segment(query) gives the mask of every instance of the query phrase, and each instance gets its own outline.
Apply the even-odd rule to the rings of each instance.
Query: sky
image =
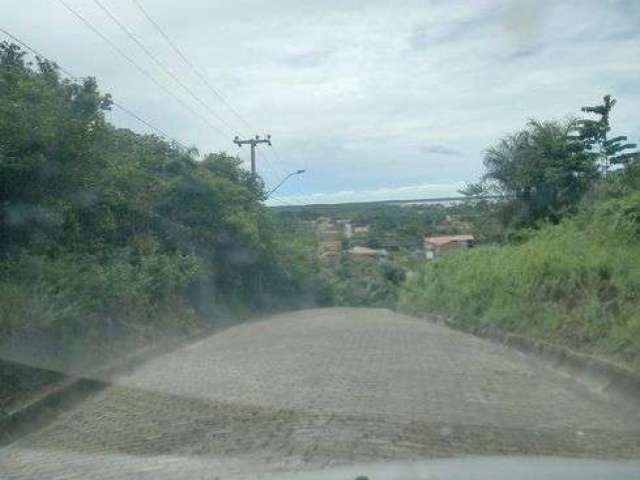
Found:
[[[324,203],[451,196],[482,175],[483,152],[503,136],[525,125],[528,119],[562,119],[580,114],[580,106],[597,104],[606,92],[619,99],[613,115],[613,130],[640,144],[640,0],[519,0],[515,1],[453,0],[266,0],[137,0],[198,69],[212,90],[184,63],[131,0],[100,0],[182,84],[164,71],[101,10],[94,0],[65,0],[149,75],[143,74],[55,0],[0,0],[0,25],[77,76],[93,76],[114,99],[182,143],[199,148],[199,152],[224,151],[248,161],[248,147],[237,148],[232,137],[272,134],[273,147],[259,146],[257,169],[271,189],[289,172],[304,168],[306,173],[290,178],[274,195],[270,204]],[[150,129],[116,110],[108,115],[113,124],[146,134]]]

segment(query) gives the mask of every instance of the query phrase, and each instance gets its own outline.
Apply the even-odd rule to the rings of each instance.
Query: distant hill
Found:
[[[284,205],[272,206],[271,208],[279,210],[296,210],[294,209],[307,210],[323,209],[330,210],[339,210],[364,207],[364,208],[370,208],[383,205],[416,206],[440,204],[446,206],[461,203],[465,201],[477,199],[488,199],[492,200],[504,198],[503,196],[497,195],[490,195],[492,196],[476,197],[459,196],[453,197],[423,198],[399,200],[366,201],[360,202],[330,203],[326,203],[299,205]]]

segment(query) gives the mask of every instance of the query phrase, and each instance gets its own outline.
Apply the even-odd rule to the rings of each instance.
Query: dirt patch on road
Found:
[[[74,410],[63,414],[55,424],[18,442],[18,447],[43,451],[65,450],[75,454],[123,454],[137,456],[155,455],[252,457],[267,464],[280,462],[284,459],[297,459],[305,464],[320,466],[329,464],[440,457],[464,454],[545,454],[593,457],[640,457],[640,433],[589,429],[569,433],[564,429],[529,429],[482,425],[435,423],[385,415],[349,415],[316,410],[283,409],[215,402],[113,386]]]

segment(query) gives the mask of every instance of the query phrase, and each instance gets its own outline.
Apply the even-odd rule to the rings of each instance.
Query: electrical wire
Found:
[[[74,9],[64,0],[57,0],[60,4],[83,23],[129,63],[137,69],[140,73],[170,96],[180,103],[186,110],[202,119],[207,125],[213,129],[224,138],[227,138],[226,134],[220,128],[213,124],[204,116],[195,110],[167,88],[145,69],[139,65],[128,55],[121,49],[108,37],[98,29],[87,19]]]
[[[231,126],[214,110],[200,98],[173,72],[149,50],[129,28],[119,19],[99,0],[93,0],[96,5],[146,54],[153,62],[169,76],[191,97],[227,128],[233,134],[239,134],[238,130]]]
[[[272,196],[271,196],[268,198],[279,202],[283,205],[286,206],[290,206],[295,207],[300,205],[298,205],[294,204],[282,199],[283,198]]]
[[[8,37],[36,56],[53,64],[70,79],[76,82],[81,82],[81,79],[64,67],[48,58],[39,51],[0,26],[0,31]],[[129,108],[118,102],[112,101],[112,105],[120,110],[127,115],[133,118],[161,136],[175,143],[187,151],[188,148],[184,144],[169,135],[162,129],[154,125],[137,114]]]
[[[205,102],[201,99],[143,44],[133,32],[128,28],[99,0],[93,0],[96,5],[150,58],[168,75],[177,83],[197,102],[233,133],[238,134],[238,130],[231,126],[223,119]],[[193,114],[198,116],[209,126],[222,136],[227,135],[198,112],[193,109],[157,80],[145,69],[139,65],[110,39],[97,28],[86,18],[74,9],[64,0],[58,0],[64,7],[104,41],[115,51],[147,78],[166,93],[174,98],[185,108]],[[207,87],[241,122],[249,128],[251,127],[244,117],[238,113],[222,94],[214,88],[193,62],[191,62],[177,45],[150,15],[138,0],[131,1],[165,40],[174,51]],[[284,164],[276,150],[272,149],[271,154],[276,159],[273,163],[277,175],[284,176],[280,167]],[[263,165],[268,165],[271,161],[267,156],[263,156]]]
[[[250,124],[231,104],[217,89],[213,87],[206,77],[194,63],[190,61],[178,46],[176,42],[172,40],[166,32],[141,4],[139,0],[131,0],[134,5],[162,37],[172,49],[202,82],[248,129],[256,131]],[[284,163],[280,157],[276,152],[276,150],[272,148],[271,154],[276,160],[273,162],[276,176],[283,176],[285,175],[279,167]],[[266,165],[272,161],[268,155],[264,155],[262,164]],[[96,3],[100,0],[94,0]]]
[[[293,183],[287,185],[293,187],[295,198],[302,203],[312,204],[313,202],[309,196],[303,193],[299,182],[307,177],[304,175],[302,176],[297,176],[293,179]],[[278,162],[281,165],[285,163],[279,153],[276,147],[272,146],[270,150],[273,157],[277,166]],[[301,168],[308,172],[308,167],[305,161],[303,168]]]
[[[131,0],[132,2],[157,31],[165,40],[172,49],[214,95],[250,130],[256,131],[243,116],[239,114],[237,110],[228,102],[224,96],[215,89],[207,79],[205,75],[191,62],[173,40],[168,35],[160,25],[155,21],[138,0]]]
[[[277,178],[279,174],[273,170],[269,164],[265,161],[266,157],[260,150],[256,148],[256,159],[261,160],[260,165],[264,168],[263,172],[265,170],[270,173],[272,179],[267,179],[265,174],[260,175],[265,179],[267,184],[278,182]]]

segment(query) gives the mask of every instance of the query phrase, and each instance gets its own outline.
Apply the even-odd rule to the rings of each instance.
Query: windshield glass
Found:
[[[253,478],[257,476],[407,478],[501,478],[640,478],[640,191],[639,106],[640,5],[632,1],[295,1],[0,0],[0,471],[12,478]]]

